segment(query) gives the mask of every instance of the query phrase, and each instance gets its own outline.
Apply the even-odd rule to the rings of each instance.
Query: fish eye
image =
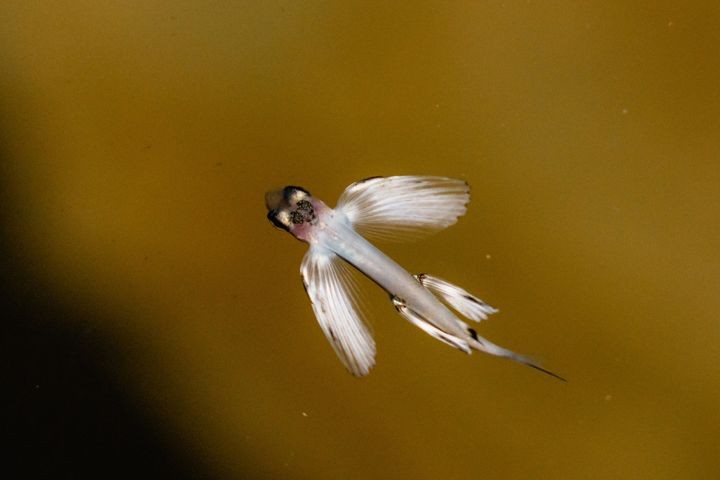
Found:
[[[290,222],[290,216],[287,210],[274,209],[268,212],[267,217],[275,227],[289,232]]]
[[[306,190],[301,187],[293,186],[286,186],[283,190],[283,195],[286,201],[292,205],[296,205],[300,201],[305,200],[312,195]]]

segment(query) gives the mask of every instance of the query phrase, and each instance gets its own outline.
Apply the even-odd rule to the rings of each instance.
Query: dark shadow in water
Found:
[[[113,377],[112,368],[114,353],[97,333],[87,329],[62,327],[74,313],[56,305],[25,280],[19,280],[17,268],[11,268],[3,272],[4,287],[2,295],[3,336],[0,342],[5,398],[3,429],[12,446],[9,461],[18,465],[8,470],[18,472],[18,478],[131,478],[148,475],[163,478],[206,478],[210,476],[189,461],[187,454],[176,447],[167,444],[157,426],[133,406]],[[72,324],[91,324],[73,317]]]
[[[123,359],[110,340],[92,326],[104,323],[93,317],[113,314],[100,312],[89,313],[51,292],[46,286],[34,279],[21,254],[23,246],[14,237],[9,219],[22,207],[10,192],[13,185],[6,169],[9,158],[0,151],[0,305],[1,328],[0,343],[0,367],[2,387],[2,435],[11,449],[4,448],[2,471],[14,478],[125,478],[170,478],[174,479],[213,478],[209,468],[182,447],[162,425],[141,409],[123,389],[115,366]]]

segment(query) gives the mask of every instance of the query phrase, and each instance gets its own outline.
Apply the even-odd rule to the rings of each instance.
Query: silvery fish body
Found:
[[[446,228],[464,214],[470,197],[467,182],[442,177],[411,176],[371,177],[350,185],[341,196],[335,209],[330,208],[303,188],[291,186],[266,195],[269,221],[310,245],[301,267],[301,276],[318,322],[343,364],[354,376],[365,376],[374,364],[375,344],[356,302],[357,292],[349,266],[356,268],[388,293],[396,309],[404,318],[434,337],[469,354],[476,350],[518,361],[562,380],[559,376],[542,368],[532,359],[498,346],[480,336],[454,312],[478,322],[498,311],[463,289],[439,278],[426,274],[412,275],[366,239],[395,240],[415,238]]]

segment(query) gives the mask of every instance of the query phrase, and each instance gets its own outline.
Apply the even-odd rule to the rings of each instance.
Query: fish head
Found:
[[[268,192],[265,196],[266,206],[268,210],[267,218],[274,226],[291,234],[302,241],[308,242],[313,231],[318,222],[318,217],[327,207],[320,200],[313,198],[310,192],[301,187],[295,186],[287,186],[279,190]]]

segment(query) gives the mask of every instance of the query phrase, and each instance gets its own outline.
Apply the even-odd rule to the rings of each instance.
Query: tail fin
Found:
[[[532,363],[526,363],[524,364],[528,366],[546,374],[566,383],[569,382],[564,378],[557,374],[553,373],[553,372],[543,368],[536,364]]]
[[[561,376],[540,366],[537,360],[529,356],[522,355],[496,345],[482,337],[473,335],[473,341],[469,342],[470,347],[477,350],[497,356],[510,359],[530,367],[557,379],[564,382],[568,381]]]
[[[473,349],[497,356],[510,359],[528,366],[564,382],[568,380],[540,366],[538,361],[528,356],[521,355],[496,345],[477,334],[477,332],[459,319],[456,319],[458,326],[467,332],[467,337],[463,338],[443,331],[409,308],[399,299],[391,297],[398,312],[412,323],[419,327],[434,337],[467,353]],[[459,287],[439,278],[423,273],[415,275],[416,280],[429,291],[448,305],[467,318],[478,322],[499,311],[478,298]]]

